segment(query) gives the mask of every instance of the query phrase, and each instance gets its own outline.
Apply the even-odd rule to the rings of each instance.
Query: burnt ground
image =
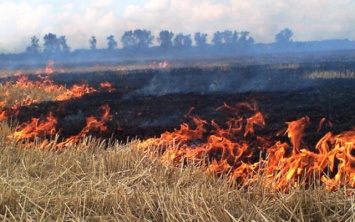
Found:
[[[51,78],[55,83],[70,85],[85,81],[96,87],[101,82],[108,81],[112,83],[116,90],[112,92],[99,92],[86,95],[80,98],[61,102],[50,101],[21,108],[17,118],[20,123],[28,121],[33,117],[45,117],[51,110],[58,119],[57,129],[64,138],[79,133],[86,123],[86,117],[95,116],[99,119],[104,112],[98,108],[104,104],[109,105],[112,119],[107,125],[110,132],[93,135],[101,137],[113,137],[123,141],[132,138],[146,139],[152,137],[159,137],[161,133],[178,128],[182,123],[187,122],[193,127],[192,118],[185,116],[193,106],[194,108],[189,115],[197,116],[209,122],[213,119],[221,125],[232,115],[215,109],[226,103],[232,106],[240,102],[257,103],[260,111],[266,116],[266,127],[256,127],[256,133],[274,137],[277,132],[287,127],[285,122],[295,120],[304,116],[310,117],[311,123],[306,132],[305,141],[314,145],[326,132],[331,131],[335,134],[355,128],[355,78],[325,78],[310,79],[307,75],[315,71],[333,71],[338,72],[352,68],[352,63],[319,63],[317,64],[305,64],[295,68],[271,68],[265,65],[261,66],[229,68],[211,68],[207,69],[195,68],[183,68],[167,70],[139,70],[122,73],[113,71],[107,72],[52,74]],[[333,124],[324,124],[323,129],[317,133],[318,123],[324,117]],[[36,75],[30,75],[34,80]]]

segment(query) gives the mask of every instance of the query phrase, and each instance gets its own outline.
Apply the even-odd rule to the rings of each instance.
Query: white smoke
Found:
[[[230,93],[247,92],[251,91],[255,92],[268,91],[280,91],[299,90],[311,86],[311,80],[301,78],[301,75],[297,78],[290,76],[287,70],[283,72],[265,73],[261,70],[245,71],[238,69],[226,72],[217,70],[212,72],[210,71],[205,72],[202,70],[188,70],[188,71],[181,69],[181,72],[177,69],[171,72],[161,69],[145,86],[127,95],[126,98],[133,96],[160,96],[177,93],[196,93],[200,94],[221,93]]]

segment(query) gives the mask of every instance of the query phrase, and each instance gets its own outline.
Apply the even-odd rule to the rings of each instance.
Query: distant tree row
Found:
[[[43,52],[47,54],[53,54],[61,52],[64,53],[69,53],[71,48],[67,45],[67,41],[65,36],[61,36],[58,38],[55,34],[49,33],[44,36],[43,41],[44,39],[44,47]],[[39,45],[39,40],[36,36],[32,36],[34,37],[31,37],[31,45],[26,48],[26,52],[31,53],[39,53],[41,47]]]
[[[152,46],[155,38],[158,44],[158,47],[165,50],[173,48],[176,49],[184,49],[191,48],[193,43],[192,36],[189,34],[185,34],[181,33],[175,34],[173,32],[166,30],[162,30],[157,37],[152,36],[151,31],[143,29],[137,29],[135,30],[125,31],[120,40],[124,49],[146,49]],[[212,45],[221,48],[238,48],[244,50],[249,48],[254,44],[254,40],[247,31],[238,32],[236,31],[226,30],[224,31],[216,31],[211,38]],[[68,53],[70,52],[70,48],[67,44],[66,36],[57,37],[56,34],[48,33],[43,38],[44,43],[43,46],[43,53],[47,54]],[[292,41],[291,38],[293,34],[292,30],[286,28],[275,35],[275,43],[281,45],[286,45]],[[202,48],[211,45],[207,43],[208,34],[199,32],[196,32],[193,37],[196,47]],[[31,39],[31,44],[26,49],[27,53],[35,54],[41,52],[41,47],[39,44],[39,40],[35,35]],[[107,50],[112,50],[117,48],[118,44],[113,35],[111,35],[106,38],[107,42]],[[95,36],[92,36],[89,40],[89,48],[92,50],[97,50],[97,40]]]

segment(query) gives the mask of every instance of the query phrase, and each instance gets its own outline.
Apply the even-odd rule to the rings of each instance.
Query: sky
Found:
[[[37,36],[40,40],[40,45],[43,45],[43,35],[52,33],[58,36],[66,36],[68,45],[74,50],[80,48],[89,48],[89,40],[91,36],[97,37],[97,48],[107,48],[107,42],[106,37],[112,34],[120,46],[120,39],[124,31],[138,29],[148,29],[156,37],[161,30],[169,30],[176,34],[181,33],[194,35],[197,31],[209,34],[209,41],[215,31],[233,30],[240,31],[249,31],[255,42],[273,42],[275,34],[285,28],[291,29],[295,35],[291,38],[295,41],[302,41],[332,39],[346,39],[355,40],[355,0],[349,0],[202,0],[131,0],[127,1],[119,0],[89,0],[85,1],[73,0],[0,0],[0,52],[7,53],[17,53],[25,51],[26,46],[30,45],[30,37]]]

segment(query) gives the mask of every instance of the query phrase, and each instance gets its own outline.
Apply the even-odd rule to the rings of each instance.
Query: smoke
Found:
[[[286,91],[303,89],[312,86],[310,79],[304,79],[301,74],[295,75],[291,75],[287,69],[283,70],[276,69],[272,70],[265,68],[252,68],[250,67],[246,69],[233,69],[229,71],[224,71],[218,70],[210,71],[199,69],[176,69],[169,71],[161,68],[158,73],[154,75],[152,79],[143,87],[134,91],[135,92],[129,94],[124,98],[129,98],[133,96],[163,96],[168,94],[181,93],[187,94],[190,93],[206,94],[215,93],[237,93],[254,91],[252,92],[275,91]]]

